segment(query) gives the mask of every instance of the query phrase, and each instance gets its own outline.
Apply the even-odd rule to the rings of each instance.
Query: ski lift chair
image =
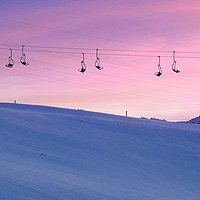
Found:
[[[172,65],[172,70],[176,73],[180,73],[180,72],[176,67],[176,62],[175,59]]]
[[[81,67],[78,71],[82,73],[84,73],[86,70],[86,66],[84,62],[82,60],[81,65]]]
[[[98,57],[95,62],[95,67],[100,70],[104,69],[102,68],[104,67],[100,66],[100,59]]]
[[[172,69],[175,73],[179,73],[180,72],[176,67],[176,60],[175,56],[176,52],[174,50],[173,53],[173,60]]]
[[[24,66],[28,66],[29,64],[26,60],[26,55],[24,53],[24,45],[22,45],[22,56],[20,58],[21,65],[22,63]]]
[[[98,70],[102,70],[103,68],[104,67],[100,66],[100,61],[98,53],[99,49],[96,49],[96,57],[95,66]]]
[[[20,58],[21,65],[22,63],[24,66],[28,66],[29,64],[30,63],[26,62],[26,56],[27,55],[23,54],[22,55]]]
[[[12,58],[12,49],[10,49],[10,54],[11,54],[8,59],[8,64],[5,65],[6,67],[11,68],[14,66],[14,60]]]
[[[156,76],[161,76],[162,74],[162,69],[160,65],[160,56],[158,56],[159,60],[158,67],[158,72],[155,73]]]
[[[84,53],[82,53],[83,57],[82,61],[81,62],[81,67],[78,71],[82,73],[84,73],[86,71],[86,67],[85,60]]]
[[[156,72],[155,75],[157,76],[161,76],[162,74],[162,72],[158,71],[160,72]]]

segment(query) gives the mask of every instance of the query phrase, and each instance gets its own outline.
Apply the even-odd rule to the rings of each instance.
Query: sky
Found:
[[[69,1],[65,0],[49,1],[40,1],[20,0],[12,1],[0,0],[0,102],[12,102],[16,100],[20,103],[45,105],[76,109],[80,109],[122,115],[127,111],[129,116],[165,119],[173,121],[186,120],[200,115],[199,109],[200,105],[200,57],[199,53],[191,52],[199,52],[200,32],[200,2],[196,0],[185,1],[173,0],[162,1],[154,0],[85,0]],[[24,52],[30,65],[26,67],[21,65],[19,59],[21,55],[21,45],[25,45]],[[172,51],[176,51],[177,68],[182,72],[176,74],[171,70],[172,60]],[[13,51],[14,67],[10,69],[5,67],[8,61],[10,47]],[[95,69],[95,49],[99,49],[99,57],[103,70]],[[85,53],[86,72],[82,74],[77,70],[81,67],[82,53]],[[160,77],[154,76],[158,69],[158,56],[161,56],[161,65],[163,73]],[[76,48],[74,49],[62,49],[64,48]],[[124,50],[136,50],[134,51],[122,51]]]

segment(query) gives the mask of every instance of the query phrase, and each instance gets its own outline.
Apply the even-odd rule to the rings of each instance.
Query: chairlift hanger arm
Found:
[[[10,49],[10,56],[12,59],[12,49]]]
[[[99,49],[96,49],[96,58],[99,59],[99,57],[98,53]]]
[[[22,55],[24,54],[24,50],[23,52],[24,48],[24,45],[22,45]]]
[[[82,61],[84,64],[85,60],[85,57],[83,52],[82,54],[83,58]]]
[[[177,52],[173,51],[173,61],[175,61],[175,53]]]

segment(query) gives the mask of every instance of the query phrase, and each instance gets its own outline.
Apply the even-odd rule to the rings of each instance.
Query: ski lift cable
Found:
[[[74,53],[74,52],[65,52],[70,54],[72,53],[72,54],[79,54],[79,53]],[[132,55],[132,56],[142,56],[142,55]],[[191,58],[191,57],[184,57],[184,58]],[[54,53],[50,51],[49,53]],[[157,56],[153,56],[153,57],[157,57]],[[5,49],[6,51],[7,49]],[[38,52],[37,50],[36,52]],[[144,56],[146,56],[145,54]],[[149,55],[147,55],[149,57]],[[197,58],[196,56],[195,58]],[[198,58],[200,58],[199,56]],[[45,52],[42,52],[45,53]],[[32,51],[32,50],[31,51]],[[34,50],[35,51],[35,50]],[[130,55],[129,55],[130,56]],[[152,57],[152,56],[151,57]],[[163,57],[163,56],[162,56]]]
[[[36,24],[32,23],[28,23],[21,20],[11,19],[3,17],[3,19],[1,16],[0,20],[8,21],[12,21],[20,24],[24,24],[24,25],[37,27],[48,30],[56,30],[63,33],[63,32],[73,34],[75,34],[87,37],[99,39],[103,40],[116,42],[119,43],[124,43],[126,42],[111,39],[100,37],[88,34],[74,32],[61,29],[49,27],[45,25],[46,26],[42,25],[43,26]],[[177,53],[195,53],[199,54],[200,52],[192,51],[194,52],[181,51],[177,51]],[[5,42],[4,40],[3,42]],[[114,50],[113,48],[112,50]],[[168,50],[167,52],[169,52]]]
[[[100,55],[109,56],[118,56],[133,57],[144,57],[155,58],[159,56],[156,55],[146,55],[142,54],[144,55],[138,54],[119,54],[107,53],[103,53]],[[66,54],[80,54],[80,52],[72,52],[56,51],[48,51],[50,50],[46,51],[48,50],[43,51],[37,50],[33,50],[27,49],[27,51],[43,52],[51,53]],[[186,59],[195,58],[200,59],[200,56],[177,56],[177,58],[188,58]],[[171,56],[168,56],[162,55],[162,57],[167,58],[171,58]],[[86,54],[90,55],[93,55],[93,53],[90,53],[88,52],[84,54],[88,55]]]
[[[143,52],[156,53],[160,52],[161,53],[171,53],[172,51],[155,50],[149,51],[151,50],[144,50],[128,49],[108,49],[100,48],[97,50],[106,51],[115,51],[119,52],[117,51],[122,52]],[[29,45],[25,45],[28,47],[33,48],[37,48],[52,49],[63,49],[70,50],[68,49],[81,50],[85,50],[92,51],[96,50],[94,48],[76,47],[65,47],[61,46],[63,47],[53,46],[39,46]]]
[[[157,53],[170,53],[174,51],[170,50],[151,50],[129,49],[113,49],[99,48],[99,50],[104,51],[110,51],[115,52],[113,51],[120,52],[140,52]],[[51,46],[29,45],[24,45],[27,47],[31,48],[48,49],[57,49],[74,50],[84,50],[93,51],[96,49],[92,48],[78,47],[71,47],[55,46]],[[176,51],[176,53],[180,53],[193,54],[200,54],[200,52],[196,51]],[[8,46],[17,47],[21,45],[13,44],[0,44],[0,46]]]
[[[119,54],[107,53],[103,53],[100,55],[109,56],[118,56],[133,57],[144,57],[155,58],[159,56],[156,55],[146,55],[142,54],[144,55],[140,54]],[[79,54],[80,56],[80,52],[71,52],[59,51],[43,50],[33,50],[27,49],[27,51],[38,52],[42,52],[61,54],[77,54],[75,55]],[[187,59],[194,58],[198,58],[199,60],[200,56],[199,57],[197,56],[177,56],[177,58],[189,58]],[[162,55],[162,57],[167,58],[171,58],[171,56],[168,56]],[[93,55],[93,53],[92,53],[87,52],[87,53],[84,54],[88,55]]]
[[[149,72],[148,74],[150,74]],[[116,77],[116,76],[115,75],[115,77]],[[120,78],[121,78],[121,77],[120,76]]]
[[[149,55],[135,54],[113,53],[103,53],[100,55],[109,56],[123,56],[144,57],[157,57],[157,55]],[[80,52],[76,52],[72,51],[71,52],[50,50],[32,49],[28,49],[25,51],[47,52],[62,54],[80,54]],[[174,51],[150,51],[134,50],[118,50],[121,51],[134,51],[139,53],[144,52],[155,53],[161,52],[165,52],[170,53]],[[189,58],[187,59],[194,58],[200,58],[200,56],[177,56],[177,58]],[[80,50],[84,49],[87,50],[87,48],[64,48],[67,49],[73,49]],[[172,56],[162,55],[162,57],[169,58]],[[88,52],[84,54],[88,54],[92,55],[94,53]],[[5,50],[7,49],[5,48],[0,48],[0,49]],[[200,52],[191,52],[194,53],[200,53]],[[89,50],[93,50],[95,49],[91,49]],[[178,51],[175,52],[179,53]],[[28,47],[28,45],[25,46]],[[12,45],[7,45],[10,46]],[[16,50],[18,49],[13,49]],[[183,53],[182,51],[181,53]]]
[[[131,67],[123,65],[123,69],[127,68],[127,70],[132,70],[142,73],[148,74],[148,75],[151,73],[147,73],[147,72],[146,68],[145,70],[138,70],[134,69]],[[181,79],[193,81],[200,81],[196,79],[195,80],[193,79],[189,79],[185,77],[181,77],[183,76],[179,77],[176,77],[176,79],[179,78],[177,79]],[[111,64],[116,66],[117,64],[117,66],[121,66],[121,65],[114,63],[116,64],[106,62],[106,63],[104,62],[106,64],[107,63],[109,65]],[[72,59],[72,57],[77,58],[77,56],[70,54],[72,55],[67,55],[71,57],[69,58]],[[170,77],[174,77],[172,75],[168,74],[164,76]],[[47,53],[48,55],[52,55],[48,53]],[[63,56],[59,56],[62,58],[63,58]],[[45,53],[46,54],[46,52],[42,52]],[[87,62],[90,63],[90,61]],[[150,70],[148,71],[150,72]]]
[[[65,52],[68,53],[78,54],[80,53],[69,52]],[[145,55],[131,55],[134,56],[147,56]],[[195,58],[193,57],[184,57],[185,58]],[[196,58],[200,58],[200,57],[194,57]],[[150,56],[148,55],[147,55],[148,57]],[[155,57],[154,55],[153,57]],[[164,57],[163,55],[162,57]],[[60,52],[59,51],[59,53],[60,53]],[[129,56],[130,56],[130,55],[129,54]],[[165,57],[166,57],[166,56],[165,55]],[[183,58],[183,57],[182,57],[182,58]]]
[[[185,58],[200,58],[198,57],[184,57]],[[197,53],[199,52],[195,52],[193,53]],[[183,57],[182,57],[182,58],[183,58]]]

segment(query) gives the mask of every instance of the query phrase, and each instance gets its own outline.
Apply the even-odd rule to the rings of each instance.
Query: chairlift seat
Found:
[[[82,73],[83,73],[87,70],[84,68],[82,68],[78,70]]]
[[[22,64],[26,66],[30,64],[24,61],[21,61]]]
[[[161,76],[163,74],[161,72],[157,72],[156,75],[157,76]]]
[[[176,69],[172,69],[175,73],[179,73],[180,71]]]
[[[104,68],[98,65],[96,65],[96,67],[97,69],[102,70]]]
[[[100,66],[100,60],[98,56],[98,54],[95,62],[95,67],[100,70],[104,69],[102,68],[104,67]]]
[[[4,66],[11,68],[12,68],[14,64],[10,63]]]
[[[25,65],[26,66],[30,65],[28,64],[30,63],[26,62],[26,55],[24,54],[23,53],[20,59],[21,64]]]

